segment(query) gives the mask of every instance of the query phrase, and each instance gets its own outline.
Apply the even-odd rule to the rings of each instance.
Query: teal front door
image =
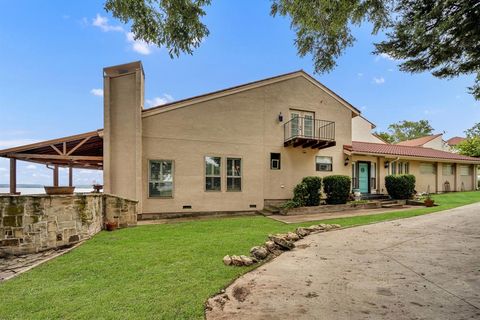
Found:
[[[359,189],[361,193],[369,193],[368,183],[369,177],[368,166],[370,166],[366,163],[359,163],[359,176],[358,174],[359,180]]]

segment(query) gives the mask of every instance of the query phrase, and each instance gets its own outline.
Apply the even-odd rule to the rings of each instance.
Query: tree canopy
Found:
[[[456,148],[460,154],[473,157],[480,157],[480,123],[476,123],[473,127],[465,131],[467,138],[456,146]]]
[[[343,54],[346,49],[354,44],[355,40],[351,28],[368,21],[372,26],[372,33],[386,32],[386,40],[376,44],[374,53],[390,56],[399,62],[400,70],[413,73],[427,71],[440,78],[450,78],[462,75],[476,75],[476,81],[469,89],[476,99],[480,99],[480,1],[476,0],[453,1],[449,0],[310,0],[271,0],[271,16],[288,16],[291,20],[291,27],[296,33],[295,45],[300,56],[311,54],[316,73],[331,71],[336,65],[336,59]],[[106,0],[105,9],[124,23],[131,23],[131,28],[135,38],[160,46],[165,46],[172,58],[184,53],[192,54],[195,48],[199,47],[203,38],[209,36],[209,30],[201,20],[206,14],[205,7],[211,4],[211,0]]]
[[[379,136],[384,140],[390,143],[397,143],[403,141],[414,139],[430,135],[433,133],[434,129],[430,124],[428,120],[412,121],[403,120],[397,123],[390,124],[388,128],[388,132],[378,132],[374,133]]]

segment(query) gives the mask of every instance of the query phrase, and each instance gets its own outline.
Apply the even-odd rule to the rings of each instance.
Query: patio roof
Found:
[[[103,129],[80,134],[51,140],[39,142],[27,145],[1,150],[0,151],[0,157],[44,164],[47,165],[56,165],[62,167],[68,167],[86,169],[103,169]]]

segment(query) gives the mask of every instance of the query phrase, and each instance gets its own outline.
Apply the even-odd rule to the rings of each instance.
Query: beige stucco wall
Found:
[[[378,143],[385,144],[385,142],[372,134],[373,127],[372,129],[372,124],[362,117],[361,116],[357,116],[352,119],[352,140],[355,141]]]
[[[451,151],[449,146],[444,142],[443,137],[444,136],[439,136],[434,139],[431,140],[423,145],[423,147],[430,148],[438,150],[447,151]]]
[[[351,121],[352,111],[342,105],[302,76],[208,101],[143,118],[143,158],[142,162],[143,194],[143,213],[156,213],[167,212],[251,210],[250,205],[255,204],[257,209],[262,208],[264,199],[284,199],[291,198],[293,188],[304,176],[313,175],[323,176],[335,173],[350,175],[350,166],[344,166],[343,144],[351,144]],[[290,109],[302,110],[315,112],[315,119],[335,121],[337,146],[319,150],[288,147],[283,147],[284,137],[284,123],[288,121]],[[148,160],[173,160],[175,164],[174,175],[174,195],[172,199],[148,198]],[[222,192],[204,192],[204,157],[208,156],[222,156]],[[243,160],[242,192],[226,192],[225,163],[226,156],[239,157]],[[315,172],[315,159],[316,155],[332,156],[334,172]],[[270,170],[270,152],[281,152],[281,170]],[[280,111],[284,116],[283,124],[277,121]],[[183,205],[192,205],[192,210],[182,210]]]

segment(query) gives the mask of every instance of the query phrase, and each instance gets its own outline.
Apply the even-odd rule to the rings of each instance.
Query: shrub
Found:
[[[293,189],[294,196],[292,200],[292,204],[290,205],[297,207],[305,206],[309,195],[307,183],[301,182],[295,186],[294,191]]]
[[[328,177],[323,178],[324,192],[327,198],[326,200],[327,204],[344,204],[348,201],[350,193],[351,179],[349,176],[339,175],[326,176]]]
[[[316,206],[320,205],[320,192],[322,185],[322,180],[320,177],[312,176],[308,176],[310,177],[305,177],[302,179],[302,183],[305,183],[307,187],[308,194],[305,205],[308,206]]]
[[[408,174],[403,175],[389,175],[385,177],[385,186],[389,195],[394,199],[411,199],[415,193],[415,176]]]

